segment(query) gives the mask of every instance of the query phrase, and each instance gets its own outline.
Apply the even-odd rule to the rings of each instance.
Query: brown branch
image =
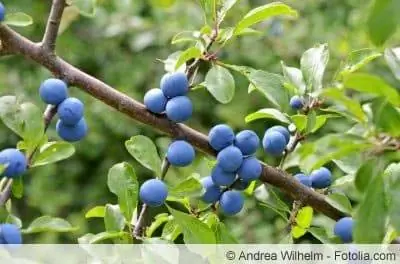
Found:
[[[8,44],[12,48],[14,53],[19,54],[30,60],[34,61],[50,70],[54,75],[65,80],[70,84],[78,87],[89,94],[120,112],[139,122],[150,126],[174,138],[178,135],[184,135],[186,140],[202,152],[215,156],[215,151],[211,148],[205,135],[189,127],[182,124],[174,124],[167,119],[164,115],[156,115],[151,113],[140,103],[99,80],[81,71],[60,58],[42,49],[38,45],[23,37],[6,26],[0,25],[0,39]],[[316,210],[334,219],[339,219],[345,215],[325,201],[325,197],[309,188],[304,186],[283,171],[263,164],[263,171],[260,180],[266,183],[269,183],[281,189],[289,195],[295,200],[302,201],[303,204],[312,206]]]
[[[64,0],[53,0],[49,17],[47,23],[44,36],[43,35],[42,45],[43,49],[44,49],[49,52],[54,53],[55,48],[56,46],[56,42],[58,34],[60,23],[64,9],[66,5],[66,1]]]

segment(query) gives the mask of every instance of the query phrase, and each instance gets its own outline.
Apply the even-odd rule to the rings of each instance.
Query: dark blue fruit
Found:
[[[160,114],[165,111],[166,106],[167,102],[167,98],[164,95],[161,89],[155,88],[150,90],[145,94],[144,99],[144,103],[147,109],[152,112]]]
[[[321,168],[312,172],[310,176],[311,177],[312,185],[313,188],[320,189],[326,188],[330,186],[332,181],[332,175],[329,169],[325,168],[326,167],[321,167]]]
[[[183,122],[188,120],[192,116],[193,110],[193,106],[191,100],[186,96],[179,96],[171,99],[167,102],[166,107],[166,114],[168,118],[172,121],[177,122]]]
[[[202,179],[201,182],[205,191],[205,192],[202,197],[202,200],[207,203],[214,203],[218,201],[220,197],[222,192],[220,188],[221,187],[216,186],[211,178],[211,176],[209,176]]]
[[[257,158],[253,157],[249,157],[244,159],[241,166],[238,171],[238,174],[240,178],[247,182],[249,182],[258,179],[260,176],[262,171],[262,167],[260,162]]]
[[[304,107],[304,103],[303,99],[299,96],[296,95],[294,96],[290,99],[290,106],[295,110],[299,110],[303,108]]]
[[[78,141],[82,139],[86,136],[88,129],[86,122],[84,118],[83,118],[75,125],[69,125],[65,124],[60,120],[59,119],[56,125],[56,130],[59,136],[64,140],[70,142],[74,142]]]
[[[237,190],[242,191],[248,188],[251,182],[247,182],[241,179],[237,180],[236,180],[232,187],[233,189]]]
[[[286,143],[287,144],[289,143],[290,137],[290,133],[288,129],[282,126],[276,125],[278,126],[274,126],[268,129],[267,132],[275,131],[279,132],[285,137]]]
[[[348,243],[352,242],[352,234],[354,222],[352,218],[350,217],[343,217],[345,218],[341,218],[335,225],[334,230],[334,234],[340,238],[344,243]]]
[[[0,236],[1,244],[11,244],[18,245],[22,243],[22,237],[20,229],[15,225],[13,224],[1,224],[0,227]]]
[[[232,146],[228,146],[219,152],[217,156],[218,166],[220,166],[224,171],[229,172],[236,172],[242,164],[243,158],[243,156],[240,150],[236,147]]]
[[[70,125],[75,125],[83,118],[84,110],[84,105],[79,99],[71,97],[66,99],[58,106],[57,111],[59,118],[62,122],[63,124]]]
[[[189,89],[189,85],[187,77],[184,73],[180,72],[176,72],[174,73],[168,73],[163,76],[160,83],[160,87],[164,95],[168,98],[172,98],[178,96],[182,96],[186,94],[187,93]]]
[[[42,83],[39,89],[39,92],[40,96],[45,103],[53,105],[57,105],[63,102],[68,96],[68,89],[66,83],[61,80],[52,78],[48,79]]]
[[[145,182],[144,182],[140,189],[139,195],[141,200],[144,204],[146,204],[151,207],[157,207],[163,205],[168,195],[168,191],[166,186],[164,182],[160,180],[156,179],[152,179]]]
[[[3,22],[5,18],[6,11],[4,6],[0,1],[0,22]]]
[[[232,216],[238,213],[242,210],[244,203],[244,199],[242,195],[239,191],[225,191],[221,196],[219,203],[222,210],[222,211],[225,215]]]
[[[305,174],[300,173],[295,175],[294,176],[296,180],[297,180],[304,185],[308,187],[311,187],[312,185],[311,177],[305,175]]]
[[[11,178],[16,178],[20,176],[26,171],[27,167],[27,161],[25,156],[22,152],[17,149],[15,149],[9,148],[11,149],[6,149],[0,152],[0,164],[6,166],[6,168],[2,175],[4,175]]]
[[[209,138],[209,144],[217,151],[219,151],[233,144],[235,137],[233,130],[227,125],[223,124],[221,124],[214,126],[210,131],[208,136]]]
[[[195,152],[193,147],[187,142],[182,140],[177,140],[179,141],[175,141],[169,145],[167,152],[167,158],[171,165],[179,167],[182,167],[190,165],[193,161],[195,157]]]
[[[232,172],[227,172],[225,171],[218,165],[213,168],[211,176],[213,183],[218,186],[229,186],[235,181],[236,175],[236,174]]]
[[[250,130],[244,130],[237,134],[235,138],[235,146],[239,148],[241,151],[243,155],[250,155],[254,154],[259,146],[260,142],[260,140],[256,133]]]
[[[285,138],[283,134],[277,131],[268,131],[268,129],[264,136],[263,141],[263,147],[266,153],[268,153],[274,156],[281,156],[286,147],[287,144]]]

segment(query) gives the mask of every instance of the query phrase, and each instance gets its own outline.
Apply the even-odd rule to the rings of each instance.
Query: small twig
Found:
[[[14,180],[10,178],[6,178],[6,181],[4,189],[1,191],[0,196],[0,206],[4,206],[4,205],[8,200],[11,194],[12,187],[13,181]]]
[[[282,169],[285,161],[288,155],[294,151],[299,143],[306,138],[298,132],[296,132],[294,140],[291,146],[284,151],[284,154],[282,158],[278,167],[281,169]]]
[[[52,53],[54,53],[56,45],[56,42],[58,34],[60,23],[64,9],[66,5],[66,1],[64,0],[53,0],[51,9],[49,17],[47,23],[45,32],[43,38],[42,43],[42,47],[46,50]]]
[[[286,229],[289,231],[291,230],[292,226],[296,224],[296,217],[298,213],[298,212],[302,207],[303,205],[301,201],[295,200],[293,203],[293,207],[291,212],[289,218],[288,224]]]

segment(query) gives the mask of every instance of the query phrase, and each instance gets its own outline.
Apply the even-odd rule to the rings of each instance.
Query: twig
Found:
[[[64,0],[53,0],[50,13],[45,32],[43,37],[42,44],[43,49],[44,49],[49,52],[54,53],[55,48],[56,46],[56,42],[58,34],[60,23],[64,9],[66,5],[66,1]]]
[[[281,169],[282,169],[285,161],[288,155],[295,150],[298,144],[303,140],[304,140],[304,135],[303,137],[300,133],[296,132],[294,140],[291,146],[284,151],[284,154],[280,162],[279,167]]]
[[[4,205],[8,200],[11,194],[12,187],[13,181],[14,180],[10,178],[6,178],[5,186],[3,190],[1,191],[0,196],[0,206],[4,206]]]

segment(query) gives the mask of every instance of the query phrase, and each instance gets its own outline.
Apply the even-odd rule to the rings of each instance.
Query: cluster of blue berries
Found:
[[[308,187],[311,187],[317,189],[322,189],[326,188],[330,186],[332,182],[332,175],[329,169],[328,169],[324,167],[319,168],[319,169],[312,171],[312,173],[308,176],[302,173],[299,173],[293,176],[299,181],[299,182]]]
[[[15,225],[13,224],[1,224],[0,227],[0,244],[11,244],[15,245],[22,244],[22,237],[20,229]]]
[[[202,184],[205,190],[202,200],[207,203],[216,203],[218,200],[221,209],[224,214],[230,216],[237,214],[242,210],[244,203],[244,199],[240,191],[246,189],[250,182],[259,178],[262,172],[262,167],[260,162],[254,155],[260,143],[259,138],[256,133],[250,130],[246,130],[242,131],[235,136],[233,131],[228,125],[220,124],[213,127],[209,133],[209,143],[213,149],[218,152],[216,165],[213,169],[211,175],[202,179]]]
[[[158,114],[165,113],[169,120],[177,123],[186,121],[192,116],[193,108],[192,102],[186,95],[189,90],[189,83],[187,77],[184,73],[177,72],[175,73],[168,73],[163,76],[160,83],[160,89],[156,88],[149,90],[144,97],[144,104],[149,111]],[[164,181],[157,179],[147,180],[141,187],[139,195],[143,203],[153,207],[157,207],[163,205],[168,195],[168,191]],[[176,140],[169,145],[166,155],[166,158],[171,165],[177,167],[184,167],[190,165],[195,158],[195,151],[191,144],[183,140]]]
[[[279,126],[274,126],[266,130],[262,141],[263,147],[266,153],[270,154],[277,157],[281,156],[289,142],[290,138],[290,134],[287,128],[277,125]]]
[[[42,83],[39,89],[39,93],[42,100],[46,103],[52,105],[57,106],[57,112],[59,119],[56,125],[56,129],[59,136],[64,140],[69,142],[73,142],[81,140],[86,136],[88,129],[84,116],[84,104],[79,99],[72,97],[68,98],[68,88],[66,83],[62,80],[51,78]]]
[[[165,113],[168,118],[172,121],[178,123],[187,121],[192,116],[193,110],[193,106],[190,98],[186,96],[189,90],[189,84],[186,74],[179,72],[168,73],[163,76],[160,83],[160,89],[154,88],[147,92],[144,97],[144,103],[147,109],[152,112],[158,114]]]

